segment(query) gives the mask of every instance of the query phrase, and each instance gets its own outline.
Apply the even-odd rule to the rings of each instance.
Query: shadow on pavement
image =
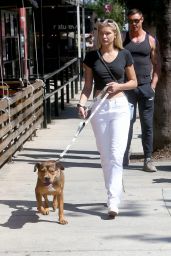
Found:
[[[13,210],[10,212],[10,216],[6,222],[2,223],[2,219],[0,226],[3,227],[11,229],[21,229],[25,224],[30,223],[47,222],[54,223],[58,223],[58,209],[56,212],[56,220],[40,219],[40,216],[44,216],[38,213],[36,209],[32,209],[37,207],[36,206],[36,201],[16,200],[0,200],[0,204],[8,206]],[[65,214],[68,218],[72,216],[72,217],[83,216],[86,214],[95,216],[99,217],[103,220],[111,220],[107,214],[107,208],[105,203],[91,203],[77,204],[65,203],[64,206]],[[142,216],[141,205],[135,203],[130,206],[130,211],[124,211],[124,208],[122,211],[119,215],[119,217],[127,216],[134,217]],[[52,208],[50,206],[50,211],[53,212]],[[45,216],[46,219],[49,216]]]
[[[161,178],[157,179],[153,179],[153,183],[171,183],[171,179]]]

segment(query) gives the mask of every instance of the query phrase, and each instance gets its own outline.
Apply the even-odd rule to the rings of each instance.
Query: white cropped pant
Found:
[[[124,96],[111,99],[106,99],[103,104],[94,116],[91,121],[92,126],[96,140],[97,148],[100,154],[102,167],[104,176],[106,191],[107,189],[107,207],[118,211],[118,206],[120,202],[121,198],[122,190],[123,158],[127,143],[128,134],[130,121],[130,111],[128,105],[128,99]],[[99,102],[98,99],[94,104],[92,110],[95,109]]]

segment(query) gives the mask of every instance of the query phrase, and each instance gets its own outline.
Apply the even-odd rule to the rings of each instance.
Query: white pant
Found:
[[[122,167],[124,153],[126,148],[129,128],[130,120],[130,112],[127,99],[125,96],[112,99],[106,99],[103,104],[94,116],[91,121],[92,126],[96,140],[97,148],[100,154],[101,158],[101,163],[104,175],[105,185],[107,192],[108,197],[107,206],[112,209],[118,210],[118,206],[120,202],[122,191],[122,181],[123,165]],[[98,99],[94,104],[92,110],[93,111],[99,103]]]

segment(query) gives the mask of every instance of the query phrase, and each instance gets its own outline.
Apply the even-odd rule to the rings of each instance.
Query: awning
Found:
[[[38,2],[40,1],[38,0],[15,0],[17,1],[11,0],[0,0],[0,8],[3,7],[1,8],[8,7],[23,7],[24,4],[24,7],[33,7],[38,8],[39,6]]]
[[[0,0],[0,8],[3,7],[22,7],[24,3],[25,8],[26,7],[30,7],[31,6],[37,8],[41,6],[48,6],[46,5],[53,6],[57,6],[61,4],[68,4],[76,6],[79,4],[81,7],[83,3],[83,0],[51,0],[44,0],[46,1],[40,0],[15,0],[17,1],[11,0]]]

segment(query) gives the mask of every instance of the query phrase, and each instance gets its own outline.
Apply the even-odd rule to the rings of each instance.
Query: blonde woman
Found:
[[[94,80],[95,97],[106,87],[109,94],[108,98],[104,102],[103,104],[93,117],[91,121],[92,126],[96,140],[97,147],[100,154],[101,161],[107,193],[107,197],[108,215],[113,218],[119,213],[119,209],[118,209],[121,198],[122,189],[123,157],[127,143],[130,120],[130,112],[127,99],[124,93],[124,90],[134,89],[137,85],[137,82],[131,55],[128,50],[123,49],[120,31],[117,23],[112,20],[104,20],[103,22],[99,22],[98,27],[98,34],[99,52],[105,63],[112,73],[116,80],[113,79],[104,64],[101,60],[97,51],[95,50],[87,53],[84,60],[85,84],[81,94],[78,106],[79,115],[83,118],[86,118],[87,113],[85,107],[87,101],[93,89],[93,82]],[[92,110],[99,104],[99,100],[94,102]]]

